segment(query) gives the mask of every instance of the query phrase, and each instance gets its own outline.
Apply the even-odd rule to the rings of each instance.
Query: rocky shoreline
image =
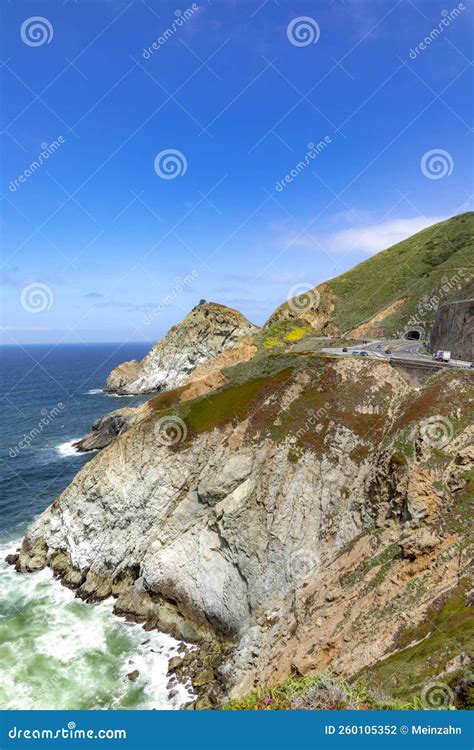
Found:
[[[194,698],[183,705],[182,709],[205,709],[222,707],[226,694],[226,683],[221,668],[235,647],[235,642],[216,637],[212,637],[211,633],[199,633],[191,628],[182,630],[158,619],[154,610],[152,597],[145,592],[140,596],[125,599],[120,597],[136,581],[136,571],[130,571],[123,574],[119,581],[96,577],[92,579],[72,566],[66,555],[57,552],[48,559],[48,551],[44,546],[40,545],[28,551],[28,561],[25,566],[25,549],[6,555],[5,562],[15,568],[17,572],[22,574],[35,572],[49,566],[58,582],[75,592],[76,597],[92,605],[113,596],[116,601],[113,612],[128,621],[142,625],[144,632],[158,630],[179,639],[186,637],[178,646],[179,656],[170,657],[168,665],[168,696],[170,700],[175,697],[178,683],[184,685],[191,683]],[[139,677],[139,672],[126,674],[129,680],[134,681]]]

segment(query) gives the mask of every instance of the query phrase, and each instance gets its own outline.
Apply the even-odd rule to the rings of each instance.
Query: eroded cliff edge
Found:
[[[274,682],[292,673],[307,674],[328,668],[349,677],[398,651],[407,628],[422,623],[438,597],[460,596],[467,608],[473,457],[469,396],[472,381],[469,372],[442,372],[419,391],[413,390],[388,363],[337,360],[314,354],[289,353],[260,356],[227,371],[228,383],[203,396],[181,402],[170,392],[149,403],[147,414],[85,466],[61,496],[30,528],[17,561],[18,570],[35,570],[48,565],[82,597],[93,600],[115,595],[117,612],[201,644],[212,654],[197,677],[204,705],[219,706],[226,696],[243,694],[259,683]],[[452,653],[447,649],[432,655],[434,675],[441,673]]]

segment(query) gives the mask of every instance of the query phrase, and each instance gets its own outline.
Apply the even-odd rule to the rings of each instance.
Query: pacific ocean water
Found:
[[[150,709],[177,708],[186,695],[184,688],[178,688],[178,695],[169,700],[166,674],[169,657],[175,655],[178,643],[167,635],[158,632],[146,633],[141,627],[112,615],[112,600],[92,605],[79,600],[46,570],[31,574],[17,573],[3,561],[7,554],[16,550],[27,527],[65,488],[77,473],[95,454],[77,454],[72,444],[87,433],[96,419],[121,406],[133,406],[143,402],[147,397],[115,397],[101,392],[108,374],[117,364],[130,359],[141,359],[150,350],[150,344],[88,344],[16,346],[0,346],[0,463],[0,705],[0,709]],[[135,681],[127,677],[136,670],[140,673]]]

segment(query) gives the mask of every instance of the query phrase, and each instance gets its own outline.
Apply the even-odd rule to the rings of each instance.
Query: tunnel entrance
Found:
[[[421,341],[424,337],[424,329],[420,326],[412,326],[407,329],[403,335],[404,340],[416,341]]]

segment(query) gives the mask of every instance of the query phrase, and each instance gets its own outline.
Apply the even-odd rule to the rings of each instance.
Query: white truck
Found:
[[[449,351],[439,350],[441,351],[437,351],[433,356],[433,359],[437,361],[448,362],[450,361],[451,357],[451,352]]]

